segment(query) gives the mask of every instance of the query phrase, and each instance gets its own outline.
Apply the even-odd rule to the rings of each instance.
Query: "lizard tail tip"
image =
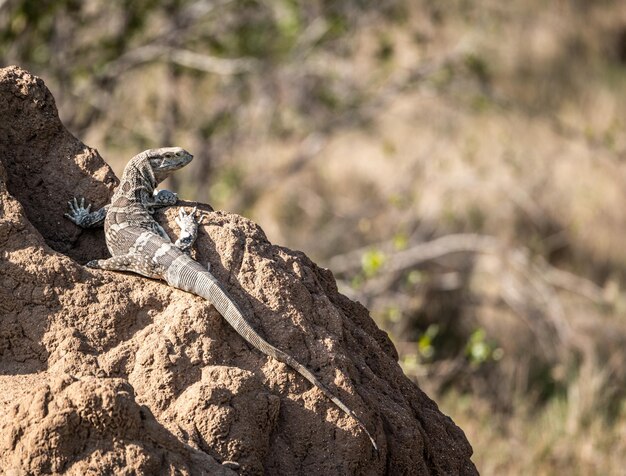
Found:
[[[359,421],[359,424],[362,430],[363,430],[370,440],[371,443],[376,453],[379,451],[378,446],[376,442],[363,423]]]
[[[368,432],[368,434],[369,438],[376,453],[380,452],[379,451],[378,446],[376,442],[371,435],[370,436]]]

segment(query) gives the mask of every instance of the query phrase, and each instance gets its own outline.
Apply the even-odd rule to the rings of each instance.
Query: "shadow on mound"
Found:
[[[75,196],[88,197],[96,207],[107,203],[118,181],[111,169],[94,149],[89,148],[69,133],[59,119],[54,99],[42,80],[17,67],[0,68],[0,135],[0,160],[6,169],[8,190],[22,205],[29,220],[37,229],[50,247],[81,262],[108,256],[101,230],[80,231],[62,216],[67,210],[67,201]]]

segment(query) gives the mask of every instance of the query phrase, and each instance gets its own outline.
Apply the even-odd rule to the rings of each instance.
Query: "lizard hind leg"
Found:
[[[138,253],[132,253],[130,254],[115,256],[107,259],[95,260],[90,261],[85,265],[90,268],[117,271],[131,272],[152,278],[160,279],[163,275],[159,265],[146,257]]]

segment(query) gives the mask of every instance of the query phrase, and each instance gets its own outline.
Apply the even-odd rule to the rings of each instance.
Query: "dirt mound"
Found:
[[[137,403],[131,386],[124,379],[85,377],[77,380],[66,374],[54,378],[49,385],[43,385],[35,392],[21,399],[3,418],[1,432],[3,436],[0,446],[3,456],[0,460],[7,473],[23,471],[29,474],[59,473],[80,475],[89,474],[171,474],[177,469],[184,474],[234,474],[209,456],[182,443],[154,419],[148,408]]]
[[[106,255],[102,231],[81,231],[63,217],[67,200],[78,194],[101,206],[118,181],[98,154],[71,136],[59,121],[52,96],[41,80],[13,67],[0,70],[0,113],[5,119],[0,125],[0,385],[0,468],[11,474],[42,474],[64,472],[72,474],[165,474],[176,469],[189,474],[227,474],[234,465],[219,465],[225,461],[236,461],[242,474],[475,474],[470,447],[461,430],[415,385],[402,374],[393,345],[361,306],[338,293],[332,273],[315,265],[303,254],[270,244],[259,227],[245,218],[200,206],[206,216],[197,245],[196,259],[210,268],[260,333],[305,364],[362,418],[381,447],[377,455],[355,423],[299,375],[248,346],[205,300],[142,277],[87,269],[78,263]],[[156,217],[169,232],[177,209],[173,206]]]

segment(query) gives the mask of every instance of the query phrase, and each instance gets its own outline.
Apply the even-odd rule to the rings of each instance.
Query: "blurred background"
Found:
[[[98,150],[120,176],[129,157],[150,146],[181,145],[197,157],[167,185],[184,197],[247,216],[260,224],[272,242],[305,251],[316,262],[333,270],[343,293],[364,303],[398,348],[403,369],[464,429],[475,451],[474,460],[482,474],[626,474],[626,13],[626,2],[571,0],[478,0],[211,0],[0,0],[0,59],[2,66],[17,64],[42,77],[55,96],[62,120],[77,137]]]

